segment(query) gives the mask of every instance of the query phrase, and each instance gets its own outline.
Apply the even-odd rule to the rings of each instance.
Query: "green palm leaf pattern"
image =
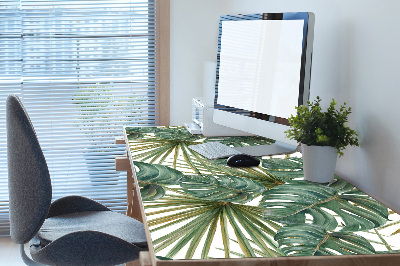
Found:
[[[127,137],[131,147],[131,155],[133,160],[152,163],[162,164],[179,170],[186,174],[217,174],[213,171],[219,171],[218,166],[202,156],[191,150],[188,146],[210,141],[217,141],[232,146],[261,145],[266,145],[274,142],[272,140],[260,137],[220,137],[206,138],[201,135],[191,135],[184,127],[128,127],[126,129]]]
[[[158,185],[150,184],[143,186],[140,190],[141,196],[143,201],[149,201],[158,199],[164,197],[166,192],[164,188]]]
[[[187,175],[182,178],[179,183],[185,192],[193,196],[210,200],[225,202],[232,202],[245,203],[251,201],[256,196],[263,192],[265,188],[262,184],[247,178],[245,178],[227,175],[221,176],[215,176],[207,175],[203,176],[193,175]]]
[[[290,255],[370,254],[375,252],[370,243],[380,252],[394,252],[398,249],[391,238],[398,235],[399,215],[392,213],[388,220],[388,209],[384,206],[349,183],[337,177],[333,184],[323,185],[303,181],[302,159],[290,156],[283,159],[273,158],[260,158],[262,163],[259,167],[236,168],[228,167],[225,159],[209,160],[190,149],[190,145],[211,141],[218,141],[231,146],[261,145],[274,142],[268,139],[253,137],[205,137],[198,135],[191,135],[184,127],[141,127],[126,129],[128,139],[142,198],[156,256],[163,259],[176,259],[236,257],[270,257]]]
[[[153,140],[157,139],[172,140],[188,140],[192,141],[204,138],[203,136],[199,135],[193,135],[184,128],[182,127],[158,127],[151,126],[147,127],[127,127],[125,132],[133,138],[139,138],[143,140]]]
[[[363,237],[352,233],[344,232],[329,232],[317,225],[305,224],[301,224],[297,225],[291,225],[280,228],[275,236],[275,240],[279,243],[281,249],[286,255],[295,256],[333,255],[340,254],[346,255],[357,254],[374,254],[375,250],[371,244]]]
[[[254,136],[247,137],[239,136],[235,136],[233,137],[222,137],[224,138],[218,137],[209,137],[204,141],[207,142],[212,142],[216,141],[221,143],[225,145],[237,147],[251,146],[262,145],[266,145],[275,143],[275,141],[267,138]]]
[[[193,174],[210,175],[229,175],[253,179],[258,182],[262,183],[265,187],[270,188],[284,183],[282,179],[271,174],[262,167],[254,168],[231,168],[226,165],[226,159],[211,161],[191,150],[189,146],[201,143],[207,141],[215,141],[226,142],[223,144],[234,146],[242,146],[249,145],[246,141],[246,137],[233,137],[223,138],[219,137],[209,138],[199,137],[199,135],[191,135],[187,130],[180,127],[145,127],[142,132],[141,128],[126,128],[128,140],[130,142],[132,159],[144,162],[161,164],[176,169],[187,175]],[[268,139],[257,137],[250,137],[250,141],[252,145],[270,144],[272,141]]]
[[[256,256],[254,252],[254,245],[270,256],[284,255],[277,249],[277,244],[272,238],[280,226],[273,222],[263,220],[260,207],[230,203],[235,201],[242,203],[250,201],[254,194],[259,195],[266,189],[263,185],[250,179],[232,176],[183,176],[181,172],[165,166],[134,161],[136,175],[141,188],[142,200],[146,201],[146,208],[160,208],[160,211],[146,212],[147,217],[157,214],[157,218],[148,222],[152,232],[167,228],[173,228],[175,224],[182,224],[179,228],[153,241],[157,251],[168,249],[163,257],[172,258],[182,250],[187,249],[185,258],[192,258],[196,249],[200,244],[201,238],[205,239],[201,254],[202,258],[207,258],[214,240],[222,238],[227,257],[230,256],[230,242],[227,228],[232,228],[240,249],[248,256]],[[218,225],[221,229],[221,233],[216,232]],[[178,183],[182,189],[176,188]],[[246,233],[241,232],[243,227]]]
[[[178,184],[178,181],[182,178],[183,174],[179,171],[166,166],[155,164],[151,164],[140,162],[134,161],[134,166],[137,167],[136,176],[139,182],[146,183],[156,183],[161,185],[165,185]]]
[[[194,166],[192,160],[195,158],[188,156],[189,145],[193,145],[203,143],[205,137],[198,135],[192,135],[185,129],[181,127],[150,127],[138,128],[130,127],[126,129],[128,141],[132,147],[131,152],[133,160],[151,163],[156,163],[166,165],[175,168],[179,167],[183,171],[190,173],[199,173],[199,170]]]
[[[254,167],[229,167],[226,163],[226,159],[217,159],[219,160],[210,161],[206,162],[212,174],[221,175],[229,175],[241,177],[251,179],[260,183],[264,185],[268,189],[278,185],[285,184],[285,178],[281,178],[274,175],[268,170],[262,166]]]
[[[304,177],[303,168],[303,163],[301,158],[292,157],[288,157],[284,159],[273,158],[267,159],[262,159],[261,162],[262,166],[266,169],[273,175],[277,177],[289,179],[302,178]]]
[[[159,199],[165,195],[165,190],[163,186],[167,185],[171,185],[178,184],[178,181],[182,178],[183,174],[177,170],[161,165],[144,163],[142,162],[133,162],[136,168],[136,175],[138,182],[141,187],[140,193],[141,191],[142,200],[146,201]]]
[[[250,206],[226,202],[213,201],[184,195],[168,195],[145,206],[149,227],[152,234],[166,228],[176,228],[157,238],[153,239],[153,243],[157,254],[164,250],[163,257],[170,258],[174,258],[182,249],[186,253],[185,258],[188,259],[192,258],[196,249],[201,251],[200,258],[209,258],[209,253],[212,248],[213,243],[223,243],[225,253],[225,257],[230,257],[231,242],[229,238],[228,231],[232,230],[236,237],[240,250],[249,257],[256,256],[254,252],[254,247],[262,251],[270,257],[281,256],[283,255],[273,237],[280,225],[271,221],[265,221],[262,217],[262,212],[260,208],[256,206]]]
[[[293,181],[287,184],[273,188],[263,193],[263,198],[260,205],[264,210],[264,218],[274,220],[286,224],[306,223],[306,213],[311,215],[313,219],[313,223],[322,227],[328,230],[332,230],[336,228],[338,224],[336,217],[326,210],[332,211],[342,219],[344,226],[340,231],[360,231],[379,227],[387,223],[388,211],[387,207],[368,196],[343,180],[337,180],[332,185],[328,186],[305,181]]]

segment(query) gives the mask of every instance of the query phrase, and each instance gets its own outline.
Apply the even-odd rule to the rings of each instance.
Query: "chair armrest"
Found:
[[[90,211],[112,211],[100,203],[93,200],[83,197],[79,196],[69,196],[58,199],[51,204],[49,212],[47,218],[56,216],[75,212]]]

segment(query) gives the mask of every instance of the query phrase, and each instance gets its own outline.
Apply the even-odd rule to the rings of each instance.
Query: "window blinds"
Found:
[[[114,159],[116,155],[125,155],[125,146],[115,144],[115,136],[122,136],[122,125],[136,125],[140,126],[157,125],[158,121],[156,88],[157,82],[157,36],[156,5],[154,1],[110,0],[83,1],[78,0],[9,0],[0,2],[0,185],[0,236],[9,234],[5,118],[5,101],[8,93],[15,93],[21,98],[32,120],[49,167],[53,188],[53,199],[72,194],[85,196],[96,200],[117,211],[126,211],[126,173],[115,171]]]

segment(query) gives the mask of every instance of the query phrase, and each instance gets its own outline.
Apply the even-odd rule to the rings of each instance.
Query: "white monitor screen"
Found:
[[[217,104],[237,108],[244,110],[286,118],[295,113],[295,107],[298,106],[301,61],[302,53],[304,20],[250,20],[246,21],[222,21],[222,28],[218,93]]]

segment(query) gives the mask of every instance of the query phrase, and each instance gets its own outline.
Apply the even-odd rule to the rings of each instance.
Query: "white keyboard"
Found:
[[[190,145],[189,148],[204,156],[209,159],[215,159],[228,157],[232,155],[238,154],[242,154],[243,153],[236,150],[218,142],[209,142],[205,143],[196,145]]]

